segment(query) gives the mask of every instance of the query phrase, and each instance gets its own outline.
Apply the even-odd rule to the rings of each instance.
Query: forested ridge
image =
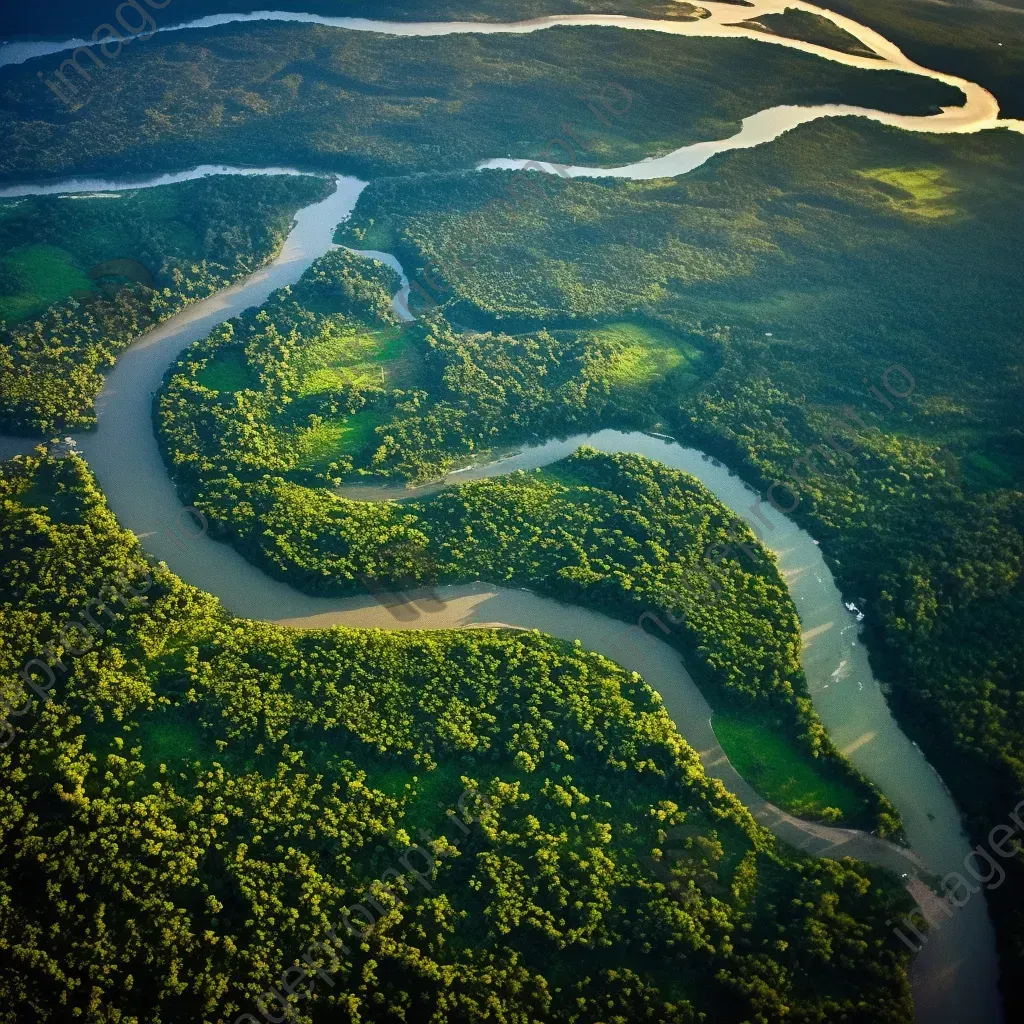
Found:
[[[229,618],[215,601],[146,561],[134,537],[118,527],[82,460],[44,454],[5,463],[0,470],[3,663],[6,681],[47,648],[64,666],[46,704],[3,687],[17,734],[0,752],[0,989],[4,1021],[232,1021],[244,1014],[280,1016],[290,991],[296,1021],[458,1020],[633,1021],[911,1021],[905,950],[886,924],[907,907],[895,880],[860,864],[793,857],[775,843],[717,782],[709,781],[647,684],[600,657],[536,634],[489,630],[457,632],[297,631]],[[96,600],[115,578],[139,596],[106,613]],[[99,628],[68,631],[88,607]],[[344,914],[362,899],[366,915]]]
[[[70,68],[71,106],[51,94],[36,76],[38,70],[49,81],[59,64],[52,56],[0,69],[0,133],[33,142],[0,152],[0,181],[89,172],[138,172],[210,162],[265,166],[270,152],[275,163],[374,177],[402,172],[471,168],[482,159],[508,156],[565,161],[564,148],[550,145],[568,127],[587,147],[575,163],[624,164],[689,144],[734,135],[743,118],[778,104],[854,103],[898,113],[923,114],[963,102],[960,90],[939,82],[897,72],[851,69],[802,53],[749,40],[689,39],[653,32],[631,32],[629,47],[617,28],[555,28],[527,35],[392,37],[314,25],[257,22],[182,33],[157,34],[97,68],[83,55],[88,82]]]
[[[536,330],[565,318],[642,318],[697,337],[713,353],[714,374],[669,409],[658,403],[668,431],[729,463],[763,493],[777,480],[776,500],[816,537],[845,595],[865,611],[869,651],[900,720],[949,784],[979,840],[1019,801],[1024,785],[1024,720],[1021,715],[1024,513],[1020,346],[1024,331],[1019,298],[1019,241],[1024,224],[1020,139],[1004,132],[959,138],[923,138],[862,123],[805,125],[767,147],[727,155],[681,179],[650,182],[551,181],[508,200],[502,172],[432,178],[402,189],[383,181],[364,192],[348,230],[367,230],[374,243],[393,242],[411,276],[425,266],[444,311],[480,329]],[[1003,894],[991,903],[1007,965],[1024,956],[1024,921],[1016,898]],[[1019,872],[1007,886],[1022,892]],[[622,268],[643,268],[632,279]]]
[[[1024,41],[1019,30],[1020,8],[1013,3],[981,5],[968,0],[939,5],[929,0],[907,0],[897,5],[885,0],[831,0],[820,5],[878,30],[920,64],[981,83],[995,93],[1006,117],[1024,117],[1024,78],[1020,75]],[[562,13],[611,13],[657,18],[693,17],[700,5],[666,0],[276,0],[274,8],[329,15],[405,20],[452,19],[467,20],[513,20]],[[44,8],[22,5],[4,10],[0,21],[9,37],[20,35],[45,39],[89,33],[109,15],[105,0],[56,0]],[[251,0],[176,0],[163,16],[155,16],[160,25],[175,24],[210,14],[252,11]],[[830,25],[824,40],[812,35],[804,18],[795,26],[792,35],[836,47],[836,35]],[[792,22],[792,10],[784,17]],[[743,0],[732,0],[741,8]]]
[[[215,177],[107,196],[42,196],[0,200],[0,428],[8,432],[45,435],[55,431],[95,425],[94,399],[102,387],[103,373],[129,344],[160,321],[261,267],[277,253],[289,231],[295,211],[329,194],[332,184],[325,178],[307,176]]]

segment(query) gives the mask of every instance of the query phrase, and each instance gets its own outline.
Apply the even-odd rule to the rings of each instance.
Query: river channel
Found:
[[[152,429],[151,402],[167,367],[183,349],[222,322],[265,300],[274,289],[295,282],[310,263],[331,248],[335,226],[348,217],[366,183],[340,176],[333,195],[300,211],[282,251],[271,264],[237,284],[189,307],[142,337],[119,358],[97,403],[98,429],[76,438],[121,524],[136,533],[146,549],[186,581],[216,595],[233,614],[296,627],[450,628],[502,624],[575,640],[642,674],[661,695],[682,736],[699,752],[707,770],[741,798],[757,819],[789,842],[815,854],[859,857],[908,875],[911,892],[923,896],[917,874],[961,870],[969,849],[957,808],[942,781],[896,724],[871,669],[855,623],[812,537],[774,509],[760,506],[770,525],[756,523],[765,545],[774,552],[800,616],[803,634],[803,662],[814,704],[836,744],[894,803],[903,817],[909,850],[857,832],[805,823],[769,805],[733,770],[711,729],[711,710],[674,650],[654,636],[586,609],[478,581],[384,605],[371,597],[337,599],[309,597],[265,575],[231,548],[181,526],[190,523],[163,464]],[[650,178],[684,173],[721,151],[761,144],[813,118],[854,114],[913,131],[966,132],[1001,127],[1022,130],[1024,124],[1000,120],[997,101],[981,86],[917,66],[876,32],[805,2],[765,2],[746,7],[707,2],[711,17],[695,22],[655,21],[617,16],[564,16],[519,23],[392,23],[276,12],[214,16],[160,31],[176,31],[249,20],[306,21],[398,35],[534,31],[557,25],[611,25],[691,36],[751,38],[810,52],[853,67],[898,69],[960,87],[966,104],[933,115],[913,118],[853,107],[776,107],[747,118],[739,135],[617,168],[558,168],[515,160],[486,160],[480,167],[525,167],[568,174]],[[984,899],[980,894],[931,933],[912,969],[916,1017],[927,1024],[992,1024],[1001,1020],[995,940]],[[696,476],[726,505],[749,521],[758,495],[725,467],[698,451],[646,434],[603,431],[531,447],[498,462],[453,475],[450,483],[547,465],[585,444],[609,452],[635,452]],[[786,6],[826,16],[877,55],[859,56],[737,27],[731,22],[779,12]],[[301,173],[288,168],[230,168],[209,166],[145,179],[113,181],[90,179],[7,187],[0,196],[113,191],[187,180],[211,173]],[[0,49],[0,66],[81,44],[73,42],[9,44]],[[33,442],[0,437],[0,457],[31,450]],[[408,283],[403,274],[403,290],[395,299],[396,311],[407,309]],[[399,496],[377,491],[351,495],[372,501]],[[365,252],[400,271],[394,255]]]

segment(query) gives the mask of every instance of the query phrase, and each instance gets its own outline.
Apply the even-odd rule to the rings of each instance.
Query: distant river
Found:
[[[529,160],[499,157],[481,162],[480,167],[553,170],[565,176],[604,176],[644,179],[678,175],[693,169],[718,153],[761,145],[804,123],[825,117],[860,116],[891,127],[930,133],[968,133],[1000,127],[1024,133],[1024,121],[1000,118],[998,102],[986,88],[965,79],[926,68],[913,61],[881,34],[849,18],[801,0],[752,0],[748,6],[704,0],[699,4],[709,15],[699,20],[637,18],[623,15],[560,15],[508,23],[476,21],[450,22],[396,22],[268,10],[246,13],[213,15],[176,25],[158,28],[157,33],[201,30],[234,23],[258,21],[309,23],[356,31],[408,37],[432,37],[463,34],[525,34],[556,27],[615,27],[626,30],[643,30],[694,38],[745,39],[808,53],[854,69],[896,71],[926,77],[957,88],[964,94],[964,105],[946,107],[938,114],[918,116],[897,114],[845,104],[827,104],[807,106],[784,105],[766,109],[743,120],[740,132],[728,139],[693,144],[622,167],[604,168],[542,164]],[[765,16],[783,13],[788,8],[822,17],[858,41],[871,55],[852,54],[811,43],[766,33],[742,23]],[[89,45],[85,39],[55,41],[10,42],[0,46],[0,67]]]

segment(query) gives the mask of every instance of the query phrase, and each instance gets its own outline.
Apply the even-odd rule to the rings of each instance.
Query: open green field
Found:
[[[294,361],[297,378],[295,394],[297,404],[304,408],[304,401],[346,390],[357,392],[366,390],[381,391],[410,388],[420,383],[423,373],[422,357],[409,332],[398,326],[373,329],[351,319],[336,317],[328,321],[317,337],[301,348]],[[277,430],[285,445],[293,449],[297,457],[296,468],[302,476],[327,472],[330,464],[345,456],[354,457],[379,443],[374,430],[389,419],[388,410],[372,407],[344,415],[317,415],[314,423],[294,429],[281,423]]]
[[[910,217],[931,219],[954,216],[958,208],[956,203],[951,201],[957,190],[949,181],[947,174],[941,167],[885,167],[857,171],[860,177],[875,184],[886,196],[891,209]]]
[[[409,335],[399,326],[373,330],[350,320],[332,325],[301,351],[295,365],[299,375],[298,395],[305,396],[333,390],[345,385],[356,388],[375,386],[385,388],[414,386],[422,375],[422,359],[409,342]]]
[[[829,778],[822,770],[822,765],[784,734],[783,724],[763,715],[750,715],[728,710],[717,710],[712,719],[713,729],[731,763],[760,795],[785,811],[814,820],[833,822],[854,820],[862,801],[851,786]]]
[[[365,450],[376,442],[375,431],[387,418],[387,412],[375,409],[367,409],[350,416],[329,419],[291,435],[291,443],[298,457],[296,468],[301,471],[318,473],[326,471],[330,464],[342,456],[353,456]]]
[[[214,194],[224,189],[201,181],[115,194],[29,197],[15,200],[0,200],[0,318],[11,325],[42,315],[51,306],[72,297],[109,295],[127,281],[153,277],[164,287],[173,283],[169,277],[161,278],[162,271],[174,260],[202,260],[215,233],[205,238],[201,223],[204,205],[211,200],[213,205],[205,211],[209,218],[224,200]],[[223,246],[217,254],[226,262],[234,256]],[[139,266],[123,277],[126,267]]]
[[[11,323],[27,320],[43,313],[53,304],[79,293],[96,294],[95,285],[68,250],[59,246],[42,243],[25,245],[10,251],[0,258],[0,320]]]
[[[679,386],[700,381],[699,365],[704,356],[702,350],[679,336],[659,328],[630,322],[616,322],[605,325],[593,332],[597,341],[613,345],[616,353],[601,366],[600,376],[612,386],[633,389],[641,389],[670,376]]]
[[[369,388],[387,389],[412,387],[419,383],[423,372],[422,357],[410,340],[410,335],[399,326],[373,329],[353,320],[337,317],[325,322],[322,331],[302,348],[292,363],[296,374],[295,398],[300,399],[335,392],[347,388],[357,390]],[[220,392],[235,392],[259,387],[259,377],[239,347],[231,346],[217,351],[196,377],[199,384]]]

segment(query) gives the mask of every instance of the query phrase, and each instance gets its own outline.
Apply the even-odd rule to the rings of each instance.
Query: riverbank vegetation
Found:
[[[348,502],[334,490],[343,478],[430,479],[503,444],[611,425],[667,431],[723,459],[761,489],[785,479],[793,516],[817,538],[844,593],[862,608],[872,662],[898,717],[951,787],[980,842],[1024,793],[1024,479],[1019,262],[1024,213],[1020,138],[992,131],[968,138],[904,135],[850,119],[806,126],[750,152],[734,152],[679,180],[635,183],[468,171],[478,159],[511,155],[608,167],[735,132],[744,116],[777,104],[839,102],[919,114],[962,102],[957,89],[908,75],[851,70],[772,45],[587,28],[522,36],[395,39],[312,26],[255,23],[140,40],[100,67],[86,55],[68,107],[41,83],[69,53],[0,69],[0,180],[90,172],[132,175],[212,161],[353,171],[376,177],[339,240],[393,250],[433,295],[411,327],[395,321],[388,269],[331,253],[299,283],[192,348],[171,372],[154,411],[169,470],[219,534],[271,574],[318,594],[485,578],[597,608],[628,622],[656,613],[710,700],[723,749],[762,794],[798,814],[896,832],[894,810],[839,757],[813,711],[799,664],[799,622],[774,562],[695,480],[634,457],[582,452],[544,471],[474,484],[403,504]],[[905,955],[886,926],[905,909],[893,881],[859,865],[791,858],[702,770],[643,681],[603,659],[533,633],[294,632],[228,618],[216,602],[156,568],[156,585],[75,657],[61,631],[75,609],[92,608],[112,578],[140,579],[148,569],[134,539],[118,529],[81,461],[44,456],[0,469],[0,692],[19,705],[10,685],[27,660],[55,647],[56,699],[24,710],[0,755],[0,987],[3,1020],[235,1020],[419,837],[434,886],[385,895],[385,918],[296,1021],[421,1019],[909,1021]],[[118,196],[0,201],[0,429],[50,433],[92,425],[103,369],[144,329],[268,260],[298,208],[327,193],[325,178],[203,181]],[[1020,12],[1007,7],[835,0],[832,6],[876,26],[919,61],[992,87],[1008,116],[1024,116]],[[695,17],[692,4],[618,0],[484,0],[468,14],[482,19],[587,10]],[[1008,978],[1024,954],[1024,873],[1014,866],[992,905]],[[352,2],[346,15],[465,17],[463,0]],[[809,16],[792,10],[762,25],[841,48],[856,45]],[[439,833],[463,789],[480,790],[475,833]],[[177,0],[167,21],[241,7],[242,0]],[[88,2],[65,14],[86,34],[111,13]],[[339,13],[329,0],[283,0],[281,6]],[[3,24],[31,25],[41,10],[22,5]],[[1007,986],[1008,1018],[1022,1015],[1022,997]]]
[[[220,327],[180,358],[160,399],[160,423],[168,436],[175,471],[195,481],[212,473],[247,476],[273,469],[300,483],[333,485],[351,474],[416,481],[440,477],[459,461],[474,458],[498,445],[613,424],[654,425],[657,418],[650,396],[660,391],[677,396],[695,388],[711,371],[711,358],[685,334],[650,325],[614,322],[586,329],[538,330],[520,334],[458,330],[440,313],[424,315],[417,324],[399,323],[389,300],[399,278],[387,268],[339,249],[318,259],[294,287],[274,293],[265,304]]]
[[[870,57],[878,55],[853,36],[824,17],[800,10],[788,9],[779,14],[770,14],[742,22],[745,26],[776,35],[801,40],[841,52]]]
[[[103,373],[135,338],[190,303],[203,298],[257,269],[275,255],[286,237],[296,210],[328,194],[332,186],[326,178],[284,176],[262,177],[219,176],[159,187],[98,195],[42,196],[0,200],[0,430],[38,435],[95,424],[94,400],[103,385]]]
[[[919,64],[982,84],[997,97],[1003,117],[1024,118],[1024,35],[1021,31],[1022,12],[1018,3],[960,3],[938,4],[928,0],[909,0],[896,4],[883,0],[829,0],[828,7],[878,31]]]
[[[709,781],[647,684],[596,655],[533,633],[487,630],[432,632],[353,630],[299,631],[229,618],[215,600],[146,562],[134,537],[118,527],[82,460],[44,456],[4,463],[0,471],[3,678],[6,690],[20,667],[50,644],[65,665],[48,701],[12,718],[18,734],[0,753],[0,990],[12,1021],[199,1020],[225,1024],[246,1013],[280,1015],[289,991],[295,1021],[427,1019],[665,1022],[840,1019],[905,1024],[912,1020],[906,950],[886,923],[907,910],[907,898],[893,878],[861,864],[799,857],[779,847],[717,782]],[[98,596],[120,574],[145,600],[122,605],[116,619],[97,609]],[[59,633],[87,606],[103,626],[71,652]],[[331,954],[330,934],[348,946]]]
[[[540,327],[573,316],[639,318],[688,333],[710,353],[716,372],[664,414],[669,432],[723,459],[763,491],[778,479],[796,489],[775,489],[775,499],[817,538],[844,593],[864,610],[869,650],[898,717],[951,787],[979,841],[1018,803],[1024,790],[1024,720],[1021,709],[1024,652],[1017,623],[1024,608],[1024,451],[1020,424],[1023,318],[1019,295],[1019,240],[1024,229],[1024,191],[1018,171],[1024,147],[1020,136],[996,132],[961,138],[921,137],[858,122],[807,125],[757,150],[731,153],[681,179],[650,182],[555,181],[500,203],[508,176],[501,172],[372,185],[360,199],[351,227],[373,216],[376,230],[392,234],[410,277],[426,266],[440,296],[465,322]],[[1019,959],[1024,922],[1009,894],[991,903],[1008,964]],[[579,292],[548,271],[555,259],[587,276]],[[621,272],[642,266],[647,284]],[[1024,891],[1024,877],[1016,873],[1012,891]]]
[[[343,593],[365,588],[482,579],[526,587],[632,621],[651,609],[679,624],[672,637],[714,704],[747,710],[762,707],[803,776],[833,781],[813,788],[836,797],[827,803],[805,793],[791,775],[762,793],[791,809],[891,833],[899,826],[892,808],[857,777],[829,743],[808,701],[800,664],[799,626],[787,592],[770,557],[762,551],[757,566],[742,568],[735,552],[720,601],[708,601],[707,582],[695,587],[703,557],[735,530],[756,542],[697,481],[638,459],[581,453],[547,472],[464,485],[423,501],[370,504],[349,501],[325,489],[357,471],[414,480],[443,474],[458,456],[539,433],[570,432],[600,425],[604,406],[626,425],[639,419],[659,384],[678,396],[701,350],[677,344],[669,333],[615,322],[597,330],[513,336],[457,332],[438,314],[406,329],[407,344],[421,351],[424,390],[387,392],[371,373],[361,388],[350,378],[329,377],[327,391],[314,392],[324,350],[341,354],[326,338],[357,338],[371,315],[390,338],[388,294],[398,283],[388,269],[338,249],[317,261],[295,288],[276,293],[263,307],[233,320],[185,351],[157,398],[156,415],[165,459],[180,488],[255,564],[311,593]],[[358,311],[339,299],[329,315],[322,296],[341,294],[334,281],[366,274],[360,290],[377,298]],[[253,383],[244,391],[214,392],[202,381],[229,368]]]
[[[89,83],[70,70],[77,107],[68,107],[42,86],[35,72],[52,75],[53,56],[0,69],[0,133],[24,142],[0,152],[0,181],[86,172],[126,173],[211,162],[265,166],[270,152],[274,163],[352,173],[368,178],[399,172],[471,168],[482,159],[509,156],[611,166],[670,151],[685,144],[732,136],[746,116],[779,104],[855,103],[895,112],[923,114],[963,102],[960,91],[939,82],[895,72],[851,69],[812,55],[747,40],[694,39],[611,28],[558,28],[522,35],[392,37],[314,25],[257,22],[177,34],[156,35],[93,71]],[[551,143],[568,129],[576,157]]]

